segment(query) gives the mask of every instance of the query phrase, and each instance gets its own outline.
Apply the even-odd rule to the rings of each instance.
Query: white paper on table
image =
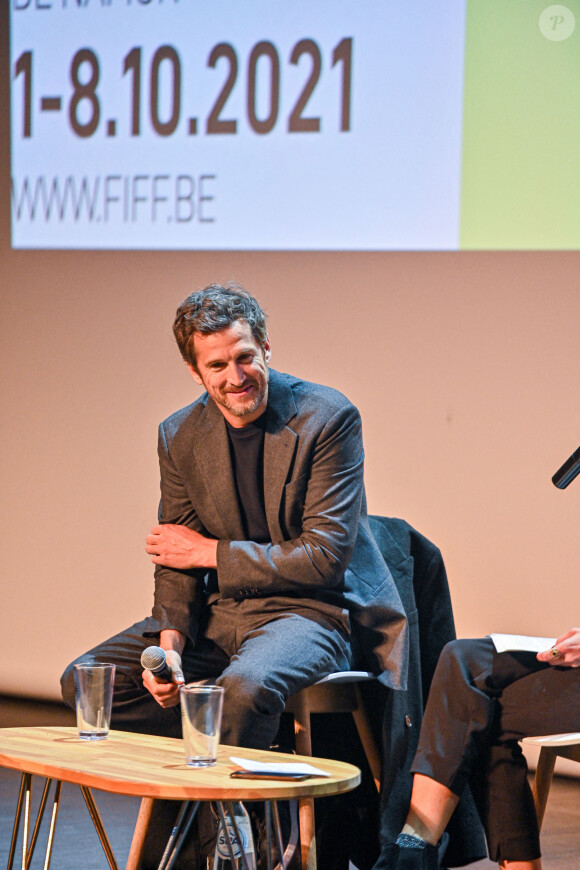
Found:
[[[529,636],[510,634],[493,633],[487,636],[491,638],[498,653],[509,651],[522,651],[539,652],[548,650],[554,646],[556,638],[533,636]]]
[[[329,777],[331,774],[306,763],[268,763],[251,760],[238,757],[229,757],[232,761],[248,772],[259,774],[266,776],[270,775],[283,776],[316,776]]]

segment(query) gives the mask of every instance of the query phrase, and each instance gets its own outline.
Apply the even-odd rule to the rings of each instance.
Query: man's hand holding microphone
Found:
[[[142,678],[145,686],[162,708],[168,708],[179,704],[179,689],[185,682],[182,668],[181,655],[185,642],[185,638],[180,632],[173,630],[163,630],[160,636],[160,646],[151,646],[145,649],[141,657],[141,663],[144,668]]]

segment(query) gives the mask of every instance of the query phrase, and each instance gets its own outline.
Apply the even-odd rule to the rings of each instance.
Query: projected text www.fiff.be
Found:
[[[12,179],[12,217],[18,222],[54,222],[155,223],[159,222],[172,223],[212,223],[217,220],[216,199],[217,174],[201,174],[197,176],[189,174],[140,174],[134,175],[109,174],[92,176],[58,176],[38,175]]]

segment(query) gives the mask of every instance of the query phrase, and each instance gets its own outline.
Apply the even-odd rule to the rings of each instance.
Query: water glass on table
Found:
[[[182,728],[186,760],[187,765],[193,767],[206,767],[216,764],[219,743],[223,703],[224,689],[215,685],[199,684],[187,684],[180,689],[180,698],[182,717]]]
[[[86,740],[101,740],[107,738],[110,726],[115,669],[115,665],[106,663],[74,664],[75,689],[77,724],[79,738]]]

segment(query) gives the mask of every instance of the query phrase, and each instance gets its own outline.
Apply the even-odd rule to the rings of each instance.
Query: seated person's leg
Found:
[[[577,729],[577,719],[568,711],[578,709],[580,682],[569,668],[552,669],[537,661],[532,653],[496,653],[490,638],[477,640],[455,641],[445,646],[435,673],[422,725],[418,751],[412,766],[415,775],[410,809],[399,845],[399,855],[391,845],[386,846],[375,868],[434,868],[438,866],[435,845],[443,832],[467,780],[471,781],[474,792],[480,796],[491,859],[500,861],[502,866],[533,870],[540,867],[536,820],[526,777],[526,765],[517,743],[524,735],[548,733],[566,726]],[[563,716],[555,706],[561,697]],[[575,704],[570,704],[570,689],[575,695]]]
[[[484,638],[473,640],[459,640],[448,643],[443,649],[434,674],[422,723],[418,749],[411,770],[436,780],[457,795],[461,794],[467,782],[480,745],[484,741],[493,721],[494,699],[499,692],[488,685],[493,666],[494,654],[492,641]]]
[[[531,861],[540,857],[539,835],[534,804],[527,776],[527,764],[518,742],[524,737],[579,730],[580,720],[580,670],[568,667],[555,667],[531,660],[533,671],[507,686],[502,693],[491,747],[485,802],[489,809],[486,825],[491,860],[499,861]]]
[[[332,672],[350,669],[351,653],[350,643],[339,630],[323,620],[315,621],[298,614],[282,616],[245,633],[241,646],[217,682],[225,687],[224,708],[222,724],[222,743],[258,748],[269,748],[276,735],[287,697]]]
[[[454,641],[444,646],[433,678],[421,728],[418,749],[412,767],[414,774],[412,795],[407,819],[396,845],[384,843],[374,870],[385,870],[393,868],[414,868],[418,870],[434,870],[439,866],[437,845],[457,804],[478,753],[478,745],[489,730],[493,719],[493,703],[486,685],[487,675],[492,672],[493,646],[484,639]]]

